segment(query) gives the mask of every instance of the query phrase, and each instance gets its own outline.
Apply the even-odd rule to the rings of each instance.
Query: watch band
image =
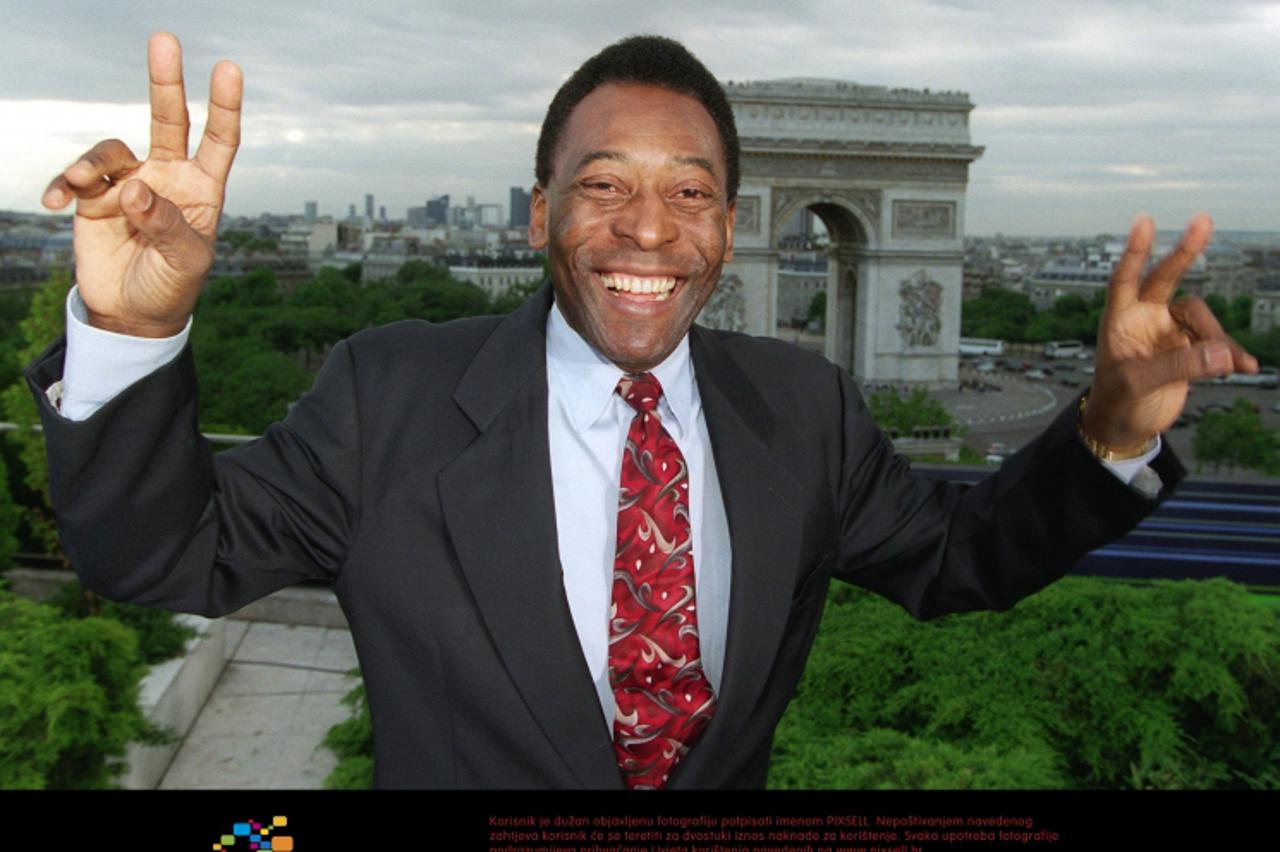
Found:
[[[1108,462],[1121,461],[1138,458],[1149,453],[1156,448],[1157,444],[1156,436],[1151,436],[1140,450],[1123,454],[1103,444],[1095,439],[1086,432],[1083,425],[1083,417],[1089,394],[1087,392],[1081,397],[1078,409],[1077,430],[1082,441],[1086,446],[1098,459]]]

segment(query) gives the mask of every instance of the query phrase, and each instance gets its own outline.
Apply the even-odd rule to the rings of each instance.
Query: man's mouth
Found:
[[[664,276],[637,276],[621,273],[600,273],[599,277],[607,289],[616,292],[637,295],[651,295],[655,301],[662,301],[668,299],[680,280],[674,277]]]

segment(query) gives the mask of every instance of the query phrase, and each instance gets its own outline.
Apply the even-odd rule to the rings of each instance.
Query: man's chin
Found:
[[[679,338],[674,342],[657,344],[641,347],[613,347],[608,351],[602,353],[616,366],[625,372],[632,373],[648,372],[661,363],[668,357],[678,344]]]

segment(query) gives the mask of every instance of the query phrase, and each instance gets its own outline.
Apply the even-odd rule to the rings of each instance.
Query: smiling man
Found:
[[[1179,277],[1210,237],[1207,216],[1194,219],[1175,252],[1142,277],[1154,226],[1141,217],[1114,276],[1100,330],[1096,379],[1087,396],[989,478],[969,489],[918,479],[873,423],[849,375],[822,359],[780,342],[694,326],[732,250],[739,147],[731,110],[716,79],[680,44],[656,36],[626,39],[594,56],[566,82],[550,105],[538,146],[529,241],[549,255],[552,279],[513,315],[439,324],[408,322],[362,332],[335,346],[312,390],[256,442],[213,456],[196,430],[196,378],[187,339],[191,311],[210,264],[217,217],[239,136],[240,70],[228,62],[214,68],[207,130],[191,160],[178,41],[159,33],[150,40],[152,152],[143,162],[115,139],[98,144],[51,183],[44,204],[58,210],[74,201],[78,285],[68,300],[68,332],[27,369],[46,431],[52,494],[66,550],[86,586],[114,599],[218,616],[304,578],[331,580],[350,623],[371,705],[377,787],[763,787],[774,728],[800,678],[831,577],[879,591],[921,618],[976,608],[1005,608],[1064,574],[1085,551],[1120,536],[1163,499],[1185,471],[1158,438],[1180,412],[1190,379],[1257,365],[1224,335],[1201,301],[1169,302]]]
[[[727,150],[721,136],[734,132],[726,105],[716,109],[729,123],[723,134],[701,103],[691,95],[647,83],[605,82],[582,97],[562,127],[548,125],[539,146],[538,182],[532,193],[530,241],[533,248],[548,249],[556,302],[571,327],[610,362],[635,373],[651,369],[675,349],[714,290],[723,263],[731,259],[736,181],[729,183]],[[568,83],[548,113],[557,117],[579,88]],[[706,98],[724,99],[708,73],[700,82]],[[590,62],[581,78],[594,83]],[[646,45],[634,44],[630,49],[651,49]]]

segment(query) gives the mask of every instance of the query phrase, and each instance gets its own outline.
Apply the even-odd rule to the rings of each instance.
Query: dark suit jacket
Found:
[[[27,371],[46,429],[52,495],[66,550],[86,586],[110,598],[217,617],[306,577],[331,580],[351,626],[373,717],[378,787],[621,787],[611,743],[567,606],[558,559],[548,441],[544,327],[552,295],[546,286],[510,317],[466,319],[436,326],[412,320],[357,334],[333,348],[311,392],[257,442],[213,456],[197,431],[195,374],[190,352],[135,384],[86,421],[66,422],[50,407],[42,391],[62,375],[63,342],[51,346]],[[780,342],[693,327],[691,350],[731,533],[733,576],[725,663],[717,711],[701,740],[673,772],[669,787],[763,787],[773,731],[801,675],[832,576],[876,590],[921,617],[977,608],[1004,608],[1062,575],[1086,551],[1121,535],[1155,506],[1106,471],[1078,441],[1070,408],[1040,438],[970,490],[918,479],[877,430],[849,376],[823,359]],[[1167,449],[1154,463],[1168,490],[1185,472]]]

